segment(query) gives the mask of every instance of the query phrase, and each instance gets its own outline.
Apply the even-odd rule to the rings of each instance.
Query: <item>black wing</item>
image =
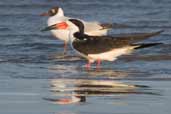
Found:
[[[131,43],[139,42],[140,41],[151,38],[152,37],[158,35],[164,31],[162,30],[160,31],[148,33],[136,33],[124,34],[116,35],[112,38],[121,38],[123,40],[127,40]]]
[[[144,40],[156,35],[160,34],[163,31],[157,31],[159,32],[147,33],[137,34],[131,35],[119,36],[113,37],[115,36],[109,37],[111,36],[89,36],[85,35],[81,40],[77,39],[74,40],[73,44],[72,44],[74,48],[78,51],[87,55],[88,54],[95,54],[104,52],[109,51],[116,48],[121,48],[123,47],[132,45],[132,44],[137,42],[140,41]]]

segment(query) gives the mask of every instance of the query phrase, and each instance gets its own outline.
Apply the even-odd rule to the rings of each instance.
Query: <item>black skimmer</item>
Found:
[[[88,22],[78,19],[79,20],[84,24],[85,28],[85,33],[89,35],[98,36],[106,35],[108,30],[112,28],[112,24],[110,24],[106,23],[102,24],[98,22]],[[62,8],[58,7],[54,7],[52,8],[46,13],[43,13],[40,15],[45,16],[49,16],[49,18],[47,22],[48,26],[50,26],[57,23],[67,21],[72,18],[64,16],[64,12]],[[64,53],[66,53],[67,48],[67,44],[69,40],[69,30],[67,29],[59,29],[61,30],[57,29],[59,30],[51,30],[52,34],[57,38],[63,41],[64,41]],[[64,27],[66,26],[64,25],[63,25]]]
[[[163,43],[136,43],[138,42],[149,38],[153,36],[155,36],[159,34],[164,31],[153,32],[151,33],[144,33],[132,35],[127,35],[129,36],[124,35],[123,37],[119,36],[120,37],[108,36],[92,36],[85,34],[84,33],[84,25],[81,21],[74,19],[70,19],[67,21],[58,23],[53,25],[46,28],[46,30],[57,29],[63,29],[63,25],[64,23],[68,26],[68,30],[70,30],[69,36],[70,38],[71,47],[80,55],[88,60],[88,64],[85,66],[89,69],[91,67],[91,63],[97,61],[97,68],[99,68],[102,60],[111,61],[113,61],[117,59],[119,55],[120,56],[123,55],[128,54],[137,49],[139,49],[154,46],[161,44]]]

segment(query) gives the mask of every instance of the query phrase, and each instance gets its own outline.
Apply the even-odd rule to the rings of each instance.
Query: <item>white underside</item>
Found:
[[[69,36],[68,38],[69,32],[68,30],[51,30],[51,31],[53,35],[53,37],[54,35],[56,39],[57,38],[63,41],[68,42],[69,40]]]
[[[98,36],[106,35],[108,30],[106,29],[102,29],[102,28],[99,24],[98,22],[87,22],[83,21],[83,22],[85,26],[85,33],[89,35]],[[65,29],[67,30],[51,30],[52,34],[57,38],[64,41],[68,42],[69,40],[69,30]],[[68,17],[60,16],[60,17],[58,16],[54,16],[49,18],[47,23],[48,25],[49,26],[50,26],[57,23],[68,20],[70,18]]]
[[[89,62],[93,63],[94,62],[97,60],[109,61],[113,61],[117,59],[118,56],[119,58],[119,56],[131,53],[131,51],[135,48],[133,47],[123,47],[125,48],[114,49],[110,51],[102,53],[96,54],[88,54]]]

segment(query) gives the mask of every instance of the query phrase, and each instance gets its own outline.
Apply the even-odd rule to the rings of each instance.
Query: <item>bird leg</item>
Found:
[[[68,42],[64,41],[64,50],[63,55],[67,54],[67,43]]]
[[[101,61],[99,58],[97,61],[96,69],[99,70],[100,69]]]
[[[89,60],[88,63],[86,65],[86,69],[89,70],[90,70],[91,66],[91,62]]]

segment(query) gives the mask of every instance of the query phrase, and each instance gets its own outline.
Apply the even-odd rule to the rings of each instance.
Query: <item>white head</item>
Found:
[[[47,16],[51,17],[58,16],[59,17],[60,16],[64,16],[64,10],[63,12],[62,8],[56,6],[56,7],[51,8],[48,12],[42,13],[41,16]]]

